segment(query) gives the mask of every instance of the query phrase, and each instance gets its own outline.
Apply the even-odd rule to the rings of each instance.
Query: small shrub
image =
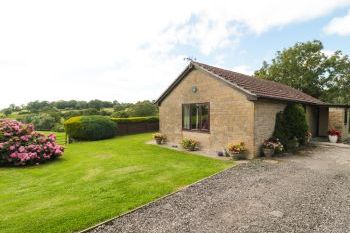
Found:
[[[20,122],[13,120],[8,120],[0,120],[0,131],[2,136],[0,138],[0,164],[11,164],[17,166],[22,165],[33,164],[37,164],[46,161],[54,159],[62,155],[64,150],[63,147],[56,144],[56,137],[53,133],[47,137],[44,135],[34,131],[33,125],[29,124],[24,124]]]
[[[102,116],[80,116],[76,117],[73,117],[64,122],[65,131],[70,139],[79,140],[97,140],[110,138],[114,136],[116,132],[116,125],[110,118]]]
[[[166,139],[166,136],[164,134],[158,133],[157,133],[153,134],[154,141],[155,139],[158,145],[159,144],[165,143]]]
[[[245,153],[246,153],[247,150],[245,146],[244,142],[242,142],[238,144],[230,143],[226,146],[228,154],[232,156],[235,159],[245,159],[246,157]]]
[[[237,154],[241,153],[246,151],[245,144],[242,142],[238,144],[235,144],[231,143],[227,145],[227,149],[230,153]]]
[[[48,131],[52,129],[57,122],[58,122],[56,118],[47,113],[42,113],[38,114],[30,114],[25,116],[20,120],[27,124],[30,123],[34,125],[35,129],[40,130]]]
[[[199,145],[199,142],[193,139],[185,138],[181,141],[181,143],[182,147],[187,150],[192,151],[198,150],[199,148],[198,149]]]
[[[305,135],[304,140],[302,142],[303,145],[308,145],[306,144],[310,143],[312,137],[312,133],[309,131],[307,131]]]
[[[58,132],[64,132],[65,130],[64,129],[64,125],[61,123],[56,123],[51,130],[51,131]]]

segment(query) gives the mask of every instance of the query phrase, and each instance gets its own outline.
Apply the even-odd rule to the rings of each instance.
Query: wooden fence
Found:
[[[117,123],[117,131],[116,135],[123,135],[148,132],[158,131],[159,129],[159,122],[132,122],[134,123],[129,122],[127,123]]]

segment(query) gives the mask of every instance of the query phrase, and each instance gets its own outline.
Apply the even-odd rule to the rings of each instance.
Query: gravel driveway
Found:
[[[257,160],[232,168],[170,196],[110,222],[92,230],[94,232],[213,232],[350,232],[350,148],[321,145],[316,148],[309,149],[301,154],[278,159],[278,162]]]

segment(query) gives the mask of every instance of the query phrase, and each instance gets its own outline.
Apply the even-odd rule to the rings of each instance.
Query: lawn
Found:
[[[19,168],[0,168],[0,232],[70,232],[80,230],[121,214],[138,206],[142,205],[219,171],[232,166],[232,162],[226,162],[145,144],[151,138],[151,134],[139,134],[100,141],[76,143],[67,146],[63,157],[56,161],[38,166]],[[64,134],[58,134],[59,141],[63,142]]]

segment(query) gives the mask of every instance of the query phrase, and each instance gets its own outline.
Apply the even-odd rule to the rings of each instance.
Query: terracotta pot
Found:
[[[266,158],[271,158],[274,154],[275,150],[271,148],[263,148],[263,153]]]
[[[338,136],[336,135],[328,135],[329,141],[332,143],[337,143],[338,139]]]

